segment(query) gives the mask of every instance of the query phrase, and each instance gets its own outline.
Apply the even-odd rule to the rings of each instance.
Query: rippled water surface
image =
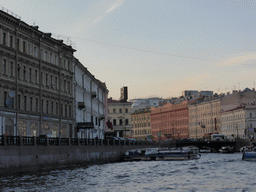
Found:
[[[0,190],[3,191],[112,191],[110,192],[119,191],[180,191],[228,191],[232,192],[237,191],[256,191],[256,162],[242,161],[242,153],[226,154],[210,153],[212,154],[203,154],[199,160],[181,161],[153,161],[127,162],[98,165],[74,169],[51,171],[33,174],[17,175],[0,177]]]

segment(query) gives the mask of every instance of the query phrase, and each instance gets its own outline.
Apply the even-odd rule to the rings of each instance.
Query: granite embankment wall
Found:
[[[98,164],[114,162],[120,161],[125,152],[130,149],[134,148],[143,147],[141,146],[0,146],[0,173],[11,172],[32,171],[64,167],[69,167],[85,165],[94,164]]]

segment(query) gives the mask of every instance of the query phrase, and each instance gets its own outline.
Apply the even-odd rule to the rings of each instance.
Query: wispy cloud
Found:
[[[96,25],[103,21],[108,15],[114,12],[118,7],[122,6],[125,0],[117,0],[109,4],[108,2],[107,6],[105,1],[102,1],[102,4],[95,4],[91,9],[86,11],[74,25],[72,28],[72,32],[71,33],[75,36],[77,36],[83,33],[83,34],[89,30],[93,29]],[[93,15],[95,16],[90,16]],[[105,3],[105,7],[104,5]]]
[[[243,55],[232,57],[226,59],[220,62],[216,63],[215,67],[228,67],[233,66],[246,64],[244,65],[250,65],[254,64],[256,65],[255,63],[256,59],[256,53],[252,52],[253,53],[247,53]]]

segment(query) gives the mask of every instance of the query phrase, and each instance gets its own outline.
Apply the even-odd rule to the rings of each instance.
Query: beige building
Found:
[[[220,125],[220,111],[221,113],[220,106],[220,98],[212,96],[210,97],[206,97],[196,98],[194,102],[192,100],[190,101],[194,104],[190,104],[188,107],[189,109],[189,137],[192,138],[202,138],[214,133],[219,133],[221,132]]]
[[[131,106],[132,104],[133,103],[122,100],[114,100],[111,98],[109,98],[108,101],[108,118],[111,123],[112,123],[113,129],[112,131],[109,127],[109,129],[107,129],[106,134],[115,136],[120,137],[126,138],[128,137],[132,137],[132,131],[131,133],[132,128],[131,119]]]
[[[131,114],[132,128],[133,137],[139,140],[146,140],[150,139],[151,131],[151,126],[150,113],[150,109],[146,108],[144,109],[135,110],[135,112]]]
[[[73,54],[75,50],[70,46],[63,43],[63,41],[52,38],[50,33],[46,33],[39,31],[37,26],[30,26],[19,19],[0,10],[0,135],[4,134],[9,135],[37,136],[41,134],[46,135],[51,135],[55,137],[69,137],[74,136],[73,89]]]

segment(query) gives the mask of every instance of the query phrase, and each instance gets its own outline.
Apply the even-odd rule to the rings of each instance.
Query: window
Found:
[[[48,54],[46,50],[45,52],[45,53],[44,57],[45,55],[44,60],[47,61],[47,54]]]
[[[50,75],[50,83],[52,89],[53,87],[53,77],[54,76]]]
[[[17,50],[21,49],[19,48],[20,46],[20,42],[18,38],[17,41]]]
[[[26,67],[24,65],[23,70],[23,80],[26,81]]]
[[[32,70],[33,69],[29,68],[29,81],[32,82]]]
[[[37,84],[38,83],[37,78],[38,80],[38,72],[39,71],[35,70],[35,83]]]
[[[23,41],[23,51],[25,54],[26,50],[26,43],[27,42]]]
[[[36,57],[38,57],[37,47],[34,47],[34,57],[38,58]]]
[[[7,75],[7,62],[4,58],[3,63],[3,74]]]
[[[35,111],[38,112],[38,98],[36,98],[36,107]]]
[[[69,107],[69,117],[72,117],[72,109],[71,111],[72,108],[70,104]]]
[[[13,36],[10,36],[10,47],[13,48]]]
[[[48,85],[48,74],[46,74],[46,83],[45,83],[47,87]]]
[[[18,109],[20,109],[21,105],[20,99],[20,95],[18,95],[18,101],[17,106],[18,104]]]
[[[116,119],[113,119],[113,125],[116,125]]]
[[[119,112],[120,113],[122,113],[122,109],[120,107]]]
[[[7,107],[6,101],[7,99],[7,92],[4,92],[4,106]]]
[[[113,112],[114,113],[116,113],[116,109],[114,107]]]
[[[41,110],[43,114],[44,112],[44,102],[42,98],[41,103]]]
[[[3,33],[3,45],[6,45],[6,33]]]
[[[30,97],[30,111],[32,111],[33,103],[33,99],[34,98]]]
[[[67,105],[65,103],[65,117],[67,117]]]
[[[125,119],[125,125],[128,125],[129,124],[129,120],[127,119]]]
[[[95,118],[95,125],[99,124],[98,123],[98,120],[96,116]]]
[[[250,118],[252,118],[252,113],[250,113]]]
[[[10,76],[13,77],[14,77],[13,68],[14,64],[13,66],[13,62],[10,62]]]
[[[123,125],[123,123],[122,119],[119,119],[119,125]]]
[[[57,101],[56,104],[56,115],[60,114],[58,112],[59,109],[57,108],[59,108],[58,103]]]
[[[57,88],[58,83],[58,79],[59,78],[55,77],[55,87],[57,90],[58,86]]]
[[[64,92],[66,92],[66,80],[64,80],[64,86],[63,84],[64,88]]]
[[[50,63],[52,63],[52,53],[50,53]]]
[[[128,108],[126,108],[125,111],[125,113],[128,113]]]
[[[51,114],[53,114],[54,104],[55,103],[51,102]]]
[[[24,110],[27,110],[27,98],[28,97],[24,96]]]

